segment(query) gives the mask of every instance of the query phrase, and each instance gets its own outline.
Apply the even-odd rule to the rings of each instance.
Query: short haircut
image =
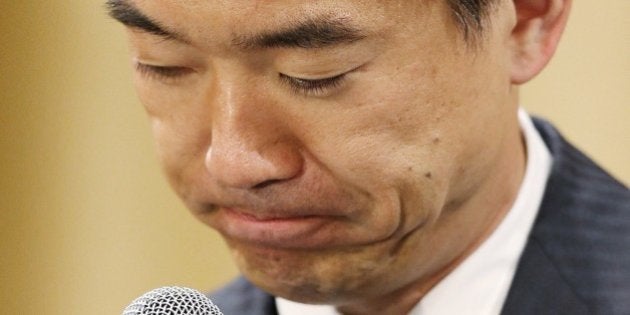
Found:
[[[492,5],[500,0],[446,0],[452,11],[453,16],[464,37],[467,41],[471,41],[483,33],[484,27],[488,21],[488,16]]]

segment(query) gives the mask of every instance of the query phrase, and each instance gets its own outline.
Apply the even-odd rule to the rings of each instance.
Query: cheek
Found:
[[[383,205],[395,197],[400,201],[401,209],[387,209],[398,213],[402,218],[401,229],[407,231],[428,221],[437,219],[445,205],[455,179],[470,157],[470,147],[478,147],[480,128],[475,122],[488,120],[475,118],[482,99],[473,88],[465,88],[459,75],[463,75],[468,80],[476,80],[472,75],[474,69],[464,73],[456,67],[467,68],[460,62],[453,61],[444,65],[431,65],[411,64],[393,76],[384,76],[374,80],[362,87],[360,92],[353,93],[339,103],[342,109],[331,115],[312,115],[319,118],[310,128],[321,131],[307,141],[315,156],[336,175],[370,193]]]
[[[208,106],[204,106],[203,93],[198,90],[198,83],[187,87],[176,87],[143,78],[136,74],[135,87],[139,97],[149,117],[160,161],[173,187],[180,193],[179,186],[183,186],[187,173],[192,173],[194,168],[203,167],[203,160],[211,139],[211,113]]]
[[[180,133],[175,133],[173,126],[157,119],[152,119],[152,129],[159,159],[163,170],[171,186],[180,197],[185,198],[192,190],[190,180],[186,174],[191,173],[198,161],[199,150],[195,149],[195,145],[190,142],[191,137],[186,137]]]
[[[152,130],[161,166],[170,184],[177,194],[185,201],[200,187],[206,186],[207,177],[203,176],[205,167],[204,163],[204,159],[209,143],[209,139],[210,129],[204,124],[196,123],[194,119],[188,119],[188,123],[183,123],[179,121],[162,117],[151,117]]]
[[[369,195],[376,205],[370,214],[370,229],[374,232],[393,233],[393,237],[398,237],[438,216],[444,204],[447,190],[448,179],[451,175],[453,156],[444,149],[443,132],[435,117],[425,114],[429,112],[437,113],[438,109],[431,111],[426,110],[431,104],[424,105],[411,103],[409,99],[398,94],[388,98],[383,97],[377,102],[353,112],[333,115],[327,121],[330,126],[325,136],[320,135],[310,146],[319,161],[341,181],[355,187]]]

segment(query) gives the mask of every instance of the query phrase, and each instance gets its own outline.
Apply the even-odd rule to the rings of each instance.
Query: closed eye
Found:
[[[146,77],[151,79],[166,80],[174,80],[182,77],[195,71],[191,68],[176,66],[159,66],[141,63],[137,61],[136,66],[136,70],[141,74]]]
[[[309,96],[325,96],[342,85],[347,73],[344,73],[331,77],[319,79],[308,79],[292,77],[281,73],[279,78],[292,89],[294,93]]]

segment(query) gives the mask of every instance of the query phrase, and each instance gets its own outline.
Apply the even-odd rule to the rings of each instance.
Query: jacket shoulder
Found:
[[[227,285],[214,292],[210,293],[208,296],[219,308],[225,315],[232,314],[265,315],[277,315],[274,297],[256,287],[243,277],[239,277]]]
[[[541,301],[540,296],[556,297],[548,299],[550,304],[561,305],[562,299],[558,298],[558,292],[563,292],[570,304],[577,309],[586,309],[588,314],[626,314],[630,307],[630,190],[570,144],[549,124],[535,118],[535,124],[553,157],[553,165],[540,210],[519,265],[506,306],[511,303],[526,307],[529,303],[527,296],[539,296],[537,302]]]

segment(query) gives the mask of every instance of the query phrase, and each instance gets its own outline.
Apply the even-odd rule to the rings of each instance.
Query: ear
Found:
[[[571,0],[513,0],[517,20],[510,37],[512,51],[511,70],[511,83],[516,84],[521,84],[530,80],[542,70],[553,56],[566,24],[571,5]]]

